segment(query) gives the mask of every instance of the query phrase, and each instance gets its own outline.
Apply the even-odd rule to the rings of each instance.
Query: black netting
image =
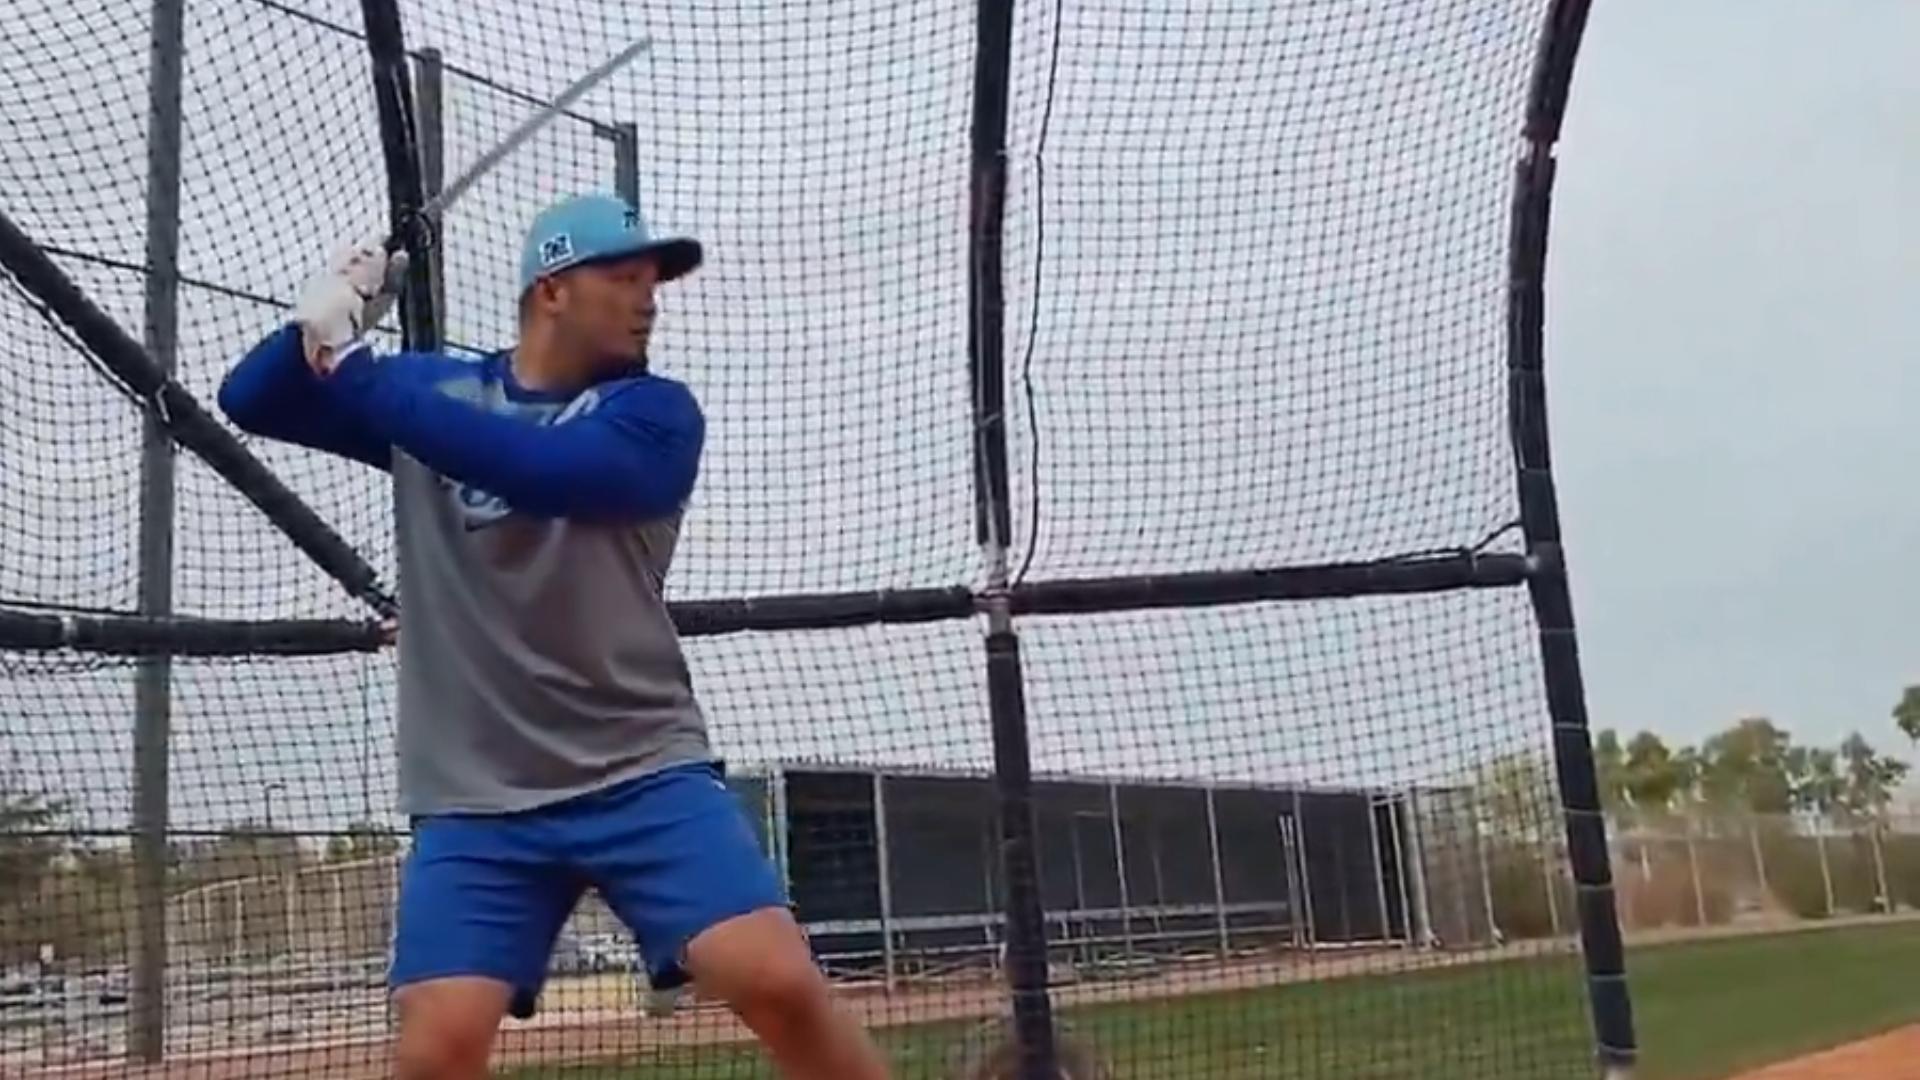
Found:
[[[1171,19],[1153,4],[1023,4],[1016,33],[1010,160],[1008,348],[1015,561],[1033,578],[1346,561],[1471,542],[1514,517],[1511,457],[1499,417],[1505,408],[1504,282],[1511,155],[1540,6],[1527,0],[1311,5],[1281,14],[1261,3],[1213,3]]]
[[[656,42],[476,187],[446,223],[448,338],[492,348],[512,332],[514,275],[525,222],[560,192],[616,184],[616,125],[634,126],[638,201],[657,228],[699,236],[711,254],[701,273],[664,291],[657,354],[663,371],[693,383],[709,416],[709,454],[676,581],[683,598],[946,584],[974,575],[966,340],[966,113],[972,69],[972,13],[963,7],[763,5],[750,16],[725,3],[656,9],[591,0],[473,17],[459,5],[403,3],[412,47],[439,49],[445,62],[445,161],[449,179],[527,115],[527,98],[549,97],[636,38]]]
[[[975,519],[977,430],[1005,419],[1012,526],[1005,562],[1017,586],[1081,577],[1284,568],[1308,589],[1318,565],[1520,545],[1508,381],[1512,172],[1547,4],[1541,0],[1024,4],[1014,8],[1006,144],[1004,418],[981,418],[970,366],[974,102],[984,53],[971,5],[402,0],[399,8],[427,190],[448,182],[578,76],[640,37],[652,45],[481,179],[446,216],[436,254],[442,337],[458,352],[510,345],[520,236],[541,206],[579,190],[631,191],[656,228],[704,240],[708,264],[664,290],[656,362],[701,397],[708,451],[668,588],[680,603],[831,593],[989,586]],[[1498,589],[1018,617],[1051,1005],[1062,1031],[1119,1077],[1572,1076],[1590,1056],[1534,612],[1512,575]],[[144,660],[0,640],[0,968],[26,1004],[0,1011],[0,1070],[156,1056],[219,1075],[379,1075],[393,1024],[383,985],[406,822],[396,813],[393,652]],[[904,1077],[1002,1077],[1011,925],[983,612],[919,622],[730,633],[721,603],[686,648],[732,786],[824,968]],[[210,0],[183,5],[175,379],[391,589],[396,568],[388,483],[377,470],[234,432],[213,405],[224,372],[273,325],[331,245],[388,221],[388,178],[362,4],[339,0]],[[46,305],[44,281],[12,270],[0,290],[0,628],[140,615],[142,414],[106,357]],[[149,163],[152,3],[85,0],[10,13],[0,72],[0,212],[136,342],[147,342]],[[494,1063],[510,1075],[769,1076],[747,1034],[704,995],[652,996],[620,920],[589,897],[556,942],[539,1014],[504,1028]],[[189,619],[366,621],[374,613],[200,455],[175,455],[171,611]],[[1389,588],[1349,572],[1333,592]]]

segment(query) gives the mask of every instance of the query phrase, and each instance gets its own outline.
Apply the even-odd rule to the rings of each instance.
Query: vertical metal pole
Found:
[[[441,332],[435,321],[428,271],[433,260],[421,256],[426,248],[438,246],[434,235],[421,235],[416,227],[423,222],[417,211],[427,202],[422,190],[418,118],[408,66],[399,0],[361,0],[362,23],[372,69],[372,80],[386,175],[389,212],[409,251],[415,256],[399,304],[404,346],[412,350],[435,350],[441,345]],[[437,234],[437,222],[425,221],[426,229]]]
[[[1546,892],[1546,900],[1550,932],[1555,937],[1559,936],[1561,929],[1557,891],[1558,878],[1557,869],[1558,857],[1550,839],[1542,838],[1533,847],[1536,852],[1545,849],[1542,858],[1543,882]]]
[[[1001,806],[1001,856],[1007,917],[1007,971],[1019,1061],[1018,1080],[1057,1080],[1045,916],[1038,882],[1037,833],[1023,687],[1018,650],[1005,588],[1005,549],[1001,550],[997,588],[987,602],[990,628],[986,646],[997,785]]]
[[[1310,948],[1317,945],[1317,936],[1314,904],[1308,856],[1307,833],[1304,818],[1302,797],[1299,789],[1293,791],[1294,807],[1294,825],[1296,854],[1299,865],[1299,877],[1301,889],[1301,897],[1304,907],[1306,945]]]
[[[1488,858],[1482,824],[1476,807],[1472,820],[1475,854],[1479,874],[1484,913],[1492,942],[1497,944],[1504,943],[1504,937],[1497,917],[1490,863]]]
[[[143,660],[136,672],[133,753],[133,801],[135,917],[126,1053],[130,1059],[154,1064],[164,1056],[166,1024],[164,989],[167,961],[165,887],[169,818],[170,658],[159,654]],[[181,114],[184,42],[184,0],[154,0],[151,11],[146,223],[145,346],[158,365],[171,378],[177,363]],[[175,492],[173,442],[161,419],[150,411],[143,417],[139,575],[139,606],[143,616],[171,615]]]
[[[441,51],[435,48],[423,48],[414,53],[415,108],[417,114],[420,163],[423,194],[429,200],[441,191],[444,184],[444,63]],[[446,234],[443,221],[435,223],[435,240],[429,251],[427,271],[433,323],[443,338],[447,332],[443,250]]]
[[[1633,892],[1621,893],[1620,909],[1623,914],[1626,925],[1636,925],[1635,906]],[[1624,844],[1627,837],[1617,833],[1609,847],[1609,859],[1624,866],[1626,860]]]
[[[1576,888],[1577,914],[1597,1060],[1609,1076],[1625,1076],[1636,1062],[1637,1049],[1620,924],[1594,754],[1550,449],[1545,381],[1545,285],[1555,154],[1591,0],[1552,0],[1535,51],[1511,199],[1507,302],[1508,416],[1522,531],[1527,547],[1529,601],[1533,611],[1569,862]]]
[[[1117,785],[1109,781],[1108,788],[1109,815],[1115,852],[1116,874],[1119,892],[1123,954],[1129,961],[1133,957],[1134,950],[1131,923],[1131,900],[1127,877],[1127,865],[1124,850],[1124,840],[1117,793]]]
[[[1481,939],[1474,932],[1474,915],[1472,910],[1473,884],[1478,875],[1474,870],[1469,838],[1461,835],[1465,819],[1458,804],[1459,791],[1450,791],[1446,809],[1447,890],[1451,916],[1462,944],[1482,944]]]
[[[1826,842],[1824,820],[1817,820],[1814,825],[1817,852],[1822,876],[1826,916],[1831,917],[1835,914],[1836,901]]]
[[[1576,631],[1548,432],[1548,393],[1546,389],[1546,269],[1555,166],[1552,149],[1558,141],[1591,0],[1553,0],[1543,22],[1528,83],[1521,155],[1515,163],[1507,260],[1507,418],[1528,568],[1526,587],[1540,643],[1540,670],[1553,737],[1553,759],[1574,886],[1597,1062],[1609,1076],[1623,1076],[1633,1068],[1638,1052],[1613,873],[1607,852],[1607,822],[1603,816]]]
[[[883,774],[876,770],[872,777],[872,796],[877,864],[879,917],[882,939],[884,986],[889,994],[894,990],[896,973],[892,915],[893,910],[888,832],[888,815]]]
[[[1281,838],[1288,906],[1288,923],[1292,944],[1296,947],[1304,947],[1302,887],[1300,881],[1300,866],[1297,843],[1297,828],[1294,820],[1289,814],[1278,814],[1276,819]]]
[[[1386,882],[1386,868],[1379,826],[1379,804],[1375,793],[1370,791],[1365,795],[1372,860],[1372,875],[1374,879],[1377,905],[1380,919],[1380,935],[1382,941],[1392,940],[1391,921]]]
[[[1876,818],[1869,823],[1870,847],[1875,867],[1876,881],[1881,897],[1881,914],[1892,914],[1897,910],[1897,906],[1888,886],[1881,837],[1881,823],[1876,813]]]
[[[791,898],[791,876],[789,870],[789,820],[785,769],[775,765],[769,775],[769,798],[773,818],[770,833],[770,843],[783,892]]]
[[[1169,904],[1164,875],[1161,851],[1159,822],[1155,821],[1149,825],[1147,834],[1154,891],[1153,918],[1153,931],[1156,937],[1165,933],[1164,915]]]
[[[289,869],[285,879],[283,901],[283,920],[287,954],[290,958],[296,951],[295,912],[297,904],[298,876],[299,872],[297,866]]]
[[[363,656],[359,665],[362,717],[361,760],[361,820],[371,827],[374,821],[371,794],[371,777],[373,718],[368,670],[372,658]]]
[[[1214,897],[1216,924],[1219,952],[1223,960],[1230,955],[1230,938],[1227,916],[1215,791],[1214,785],[1209,784],[1205,790],[1205,806],[1208,835],[1211,873]]]
[[[1048,980],[1047,928],[1038,880],[1037,831],[1023,676],[1009,595],[1011,515],[1005,400],[1003,227],[1008,176],[1007,140],[1014,0],[978,0],[969,176],[969,291],[968,356],[973,409],[975,538],[982,551],[985,583],[980,605],[987,622],[986,673],[1001,829],[1001,851],[1007,919],[1007,974],[1011,996],[1019,1080],[1056,1080],[1057,1063]]]
[[[631,206],[637,207],[639,203],[639,181],[637,127],[633,122],[622,122],[610,125],[606,132],[614,145],[614,185],[616,193]]]
[[[1433,926],[1430,889],[1426,871],[1425,846],[1420,821],[1420,801],[1418,789],[1410,787],[1404,795],[1405,817],[1403,825],[1407,842],[1414,910],[1417,915],[1419,942],[1422,947],[1430,948],[1438,944],[1438,935]]]
[[[1697,920],[1697,925],[1704,928],[1708,922],[1703,890],[1700,875],[1695,834],[1695,824],[1690,813],[1685,819],[1685,835],[1688,857],[1690,879],[1692,887]]]
[[[1067,931],[1072,935],[1077,946],[1073,951],[1084,960],[1090,959],[1089,929],[1091,922],[1086,891],[1085,868],[1078,822],[1083,819],[1083,812],[1075,810],[1069,815],[1068,820],[1071,859],[1073,870],[1075,896],[1073,909],[1067,921]]]
[[[983,923],[984,943],[991,955],[993,968],[997,977],[1001,974],[1001,963],[1003,934],[1000,926],[991,915],[996,911],[998,894],[994,877],[995,847],[991,831],[982,831],[983,911],[990,916]]]
[[[357,935],[353,933],[354,927],[349,921],[345,901],[345,870],[336,870],[331,876],[333,911],[336,928],[328,939],[341,942],[346,957],[359,957],[367,944],[356,940]]]
[[[1415,947],[1418,941],[1413,904],[1411,878],[1414,872],[1411,863],[1404,797],[1397,794],[1389,796],[1388,806],[1392,832],[1404,940],[1408,947]]]

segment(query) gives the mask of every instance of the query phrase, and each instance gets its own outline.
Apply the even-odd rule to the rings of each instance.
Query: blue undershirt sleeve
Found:
[[[672,380],[646,379],[618,386],[592,411],[557,424],[544,425],[489,411],[438,391],[431,383],[438,368],[406,355],[378,359],[365,347],[346,356],[325,383],[332,398],[368,429],[438,473],[495,495],[516,511],[537,516],[608,520],[643,520],[679,510],[694,488],[704,436],[704,420],[691,392]]]
[[[222,412],[242,430],[256,435],[301,445],[357,460],[384,470],[390,466],[391,446],[349,412],[335,406],[319,378],[303,357],[299,327],[287,323],[260,341],[226,374],[218,390],[217,402]]]

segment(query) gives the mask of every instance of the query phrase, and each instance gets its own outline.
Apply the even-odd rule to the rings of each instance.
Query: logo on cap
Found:
[[[543,266],[551,266],[572,256],[574,251],[569,233],[559,233],[542,242],[540,249],[540,259]]]
[[[623,228],[628,231],[635,231],[639,226],[639,213],[637,209],[629,207],[623,212]]]

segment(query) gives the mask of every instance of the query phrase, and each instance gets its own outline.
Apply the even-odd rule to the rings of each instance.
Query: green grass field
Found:
[[[1468,966],[1393,977],[1361,977],[1253,991],[1070,1010],[1066,1022],[1105,1051],[1122,1080],[1340,1078],[1344,1080],[1535,1080],[1543,1076],[1590,1077],[1583,994],[1574,962],[1558,958]],[[1718,1080],[1735,1072],[1920,1020],[1920,995],[1913,992],[1911,972],[1920,969],[1920,924],[1897,924],[1637,948],[1628,959],[1645,1080]],[[591,1080],[641,1076],[653,1080],[772,1077],[752,1048],[712,1048],[693,1054],[669,1053],[619,1065],[530,1070],[509,1075]],[[878,1034],[904,1080],[945,1078],[953,1050],[978,1025],[962,1023],[888,1029]]]

